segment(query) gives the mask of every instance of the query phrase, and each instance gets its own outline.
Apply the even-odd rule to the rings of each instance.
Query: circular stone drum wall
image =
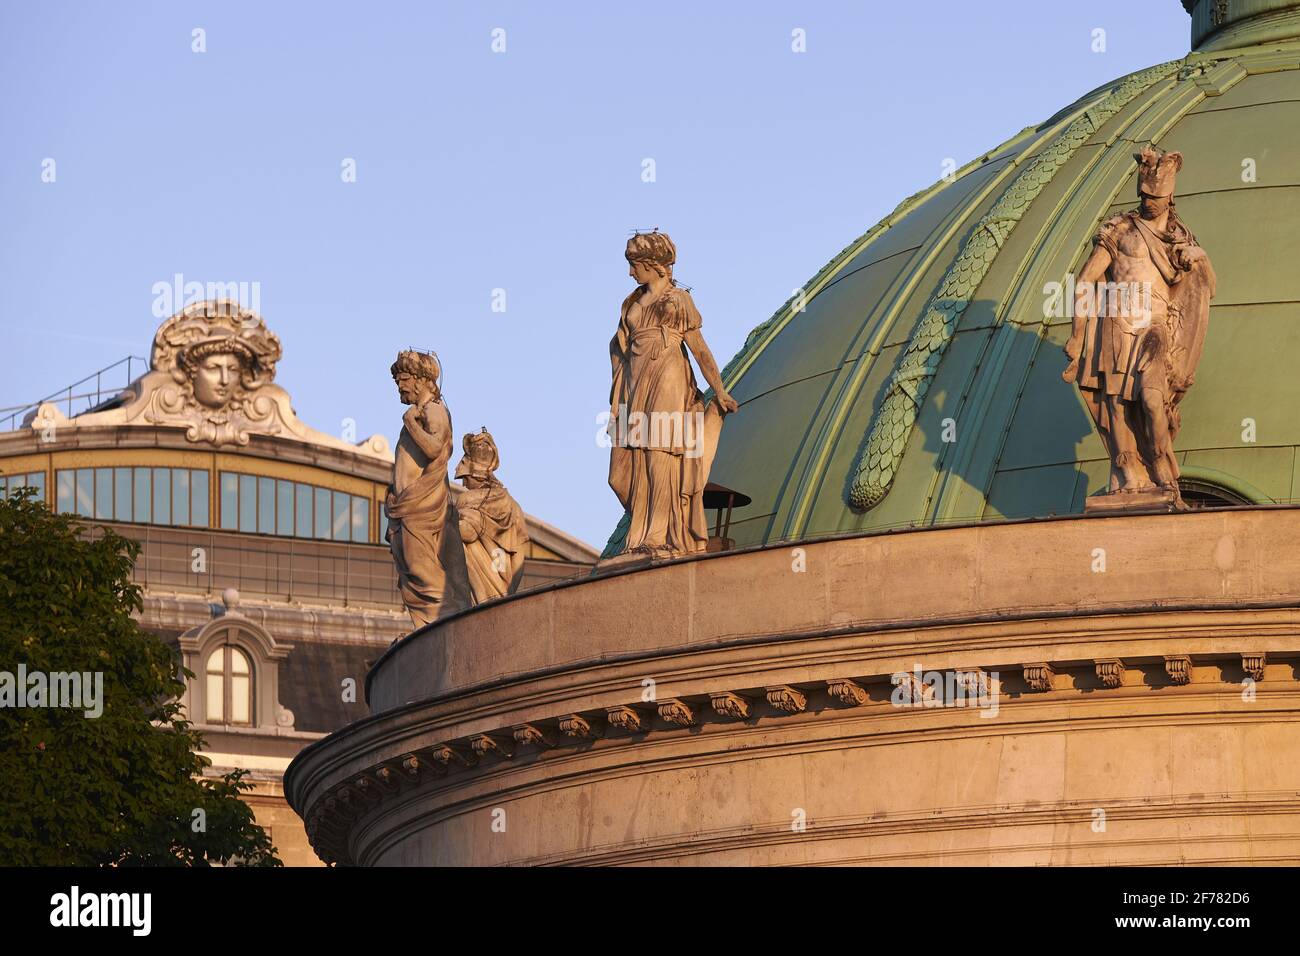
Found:
[[[372,715],[302,752],[286,775],[287,794],[326,860],[361,865],[950,863],[987,864],[1275,863],[1300,861],[1300,550],[1300,509],[1268,508],[1167,515],[1061,519],[860,536],[706,557],[579,582],[490,604],[430,626],[394,645],[370,672]]]

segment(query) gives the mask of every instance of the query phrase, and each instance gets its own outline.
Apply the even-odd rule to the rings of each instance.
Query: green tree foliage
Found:
[[[70,516],[53,514],[35,499],[18,494],[0,500],[0,671],[16,675],[22,663],[29,672],[103,672],[102,715],[89,719],[81,709],[50,707],[0,707],[0,865],[281,865],[267,836],[239,794],[251,787],[240,770],[220,778],[201,777],[210,761],[196,753],[203,741],[181,714],[182,671],[173,651],[159,638],[142,630],[131,614],[141,608],[141,590],[130,578],[140,545],[106,529],[89,539]]]

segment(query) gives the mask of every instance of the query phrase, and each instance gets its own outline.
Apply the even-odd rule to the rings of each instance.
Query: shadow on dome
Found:
[[[957,380],[943,380],[955,369],[939,367],[913,426],[921,433],[922,448],[916,448],[914,437],[895,460],[895,474],[900,484],[907,480],[904,468],[909,453],[933,462],[938,479],[926,496],[924,524],[934,520],[931,508],[950,481],[959,480],[988,500],[983,514],[965,516],[961,519],[1039,517],[1081,511],[1083,498],[1096,489],[1088,488],[1090,478],[1079,458],[1080,445],[1095,434],[1093,423],[1073,388],[1059,378],[1067,362],[1059,344],[1048,337],[1052,328],[1037,321],[1023,326],[999,319],[1000,302],[979,298],[960,310],[960,302],[938,301],[931,308],[961,312],[954,338],[976,337],[977,362]],[[1015,390],[1015,406],[1005,418],[1005,425],[993,432],[989,419],[973,423],[963,422],[963,416],[995,352],[1005,356],[997,389]],[[1014,494],[994,494],[994,480],[1021,472],[1025,480],[1014,483]],[[872,398],[873,409],[879,410],[891,387],[887,380]],[[855,474],[848,472],[841,492],[846,502]],[[859,459],[869,440],[869,433],[858,446]],[[905,489],[894,486],[890,494],[906,493]]]

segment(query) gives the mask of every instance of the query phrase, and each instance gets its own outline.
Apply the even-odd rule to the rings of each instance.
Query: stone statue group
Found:
[[[440,390],[441,369],[436,355],[409,350],[400,353],[390,369],[402,400],[408,407],[395,453],[392,482],[386,497],[387,535],[397,568],[402,600],[417,627],[444,614],[511,593],[518,587],[529,540],[521,508],[494,474],[500,462],[495,442],[486,429],[462,436],[463,455],[454,475],[463,485],[454,501],[447,475],[454,434],[450,414]]]
[[[738,409],[723,385],[717,364],[700,332],[702,321],[689,293],[671,278],[677,250],[668,235],[657,231],[633,235],[624,252],[637,287],[625,300],[610,351],[613,369],[609,433],[612,441],[610,483],[631,519],[624,552],[606,564],[669,558],[705,550],[709,538],[702,500],[723,416]],[[401,352],[390,369],[406,410],[385,505],[388,538],[397,569],[402,599],[417,627],[452,612],[512,593],[518,586],[528,541],[522,510],[494,474],[500,462],[493,438],[486,430],[463,436],[464,455],[455,472],[464,487],[454,496],[447,475],[454,433],[440,386],[441,368],[435,355],[411,350]],[[708,403],[696,383],[689,356],[693,354],[715,396]]]
[[[1063,379],[1077,384],[1111,461],[1107,492],[1088,498],[1087,510],[1182,509],[1173,444],[1181,423],[1180,404],[1192,385],[1206,335],[1215,276],[1207,255],[1176,214],[1173,195],[1183,155],[1147,147],[1137,154],[1139,208],[1103,222],[1081,272]],[[623,551],[601,563],[601,567],[674,558],[706,550],[709,538],[702,501],[724,416],[738,411],[701,332],[702,319],[689,293],[672,279],[677,250],[669,236],[656,230],[629,238],[624,254],[637,287],[624,299],[610,351],[612,370],[609,427],[611,446],[609,483],[628,515]],[[494,474],[499,458],[489,433],[463,436],[464,456],[455,474],[465,485],[453,503],[446,473],[454,433],[438,384],[440,369],[434,356],[407,350],[391,368],[403,402],[407,404],[387,506],[389,537],[407,607],[418,626],[450,610],[509,594],[517,587],[527,541],[522,512]],[[710,400],[697,386],[691,355],[714,394]]]

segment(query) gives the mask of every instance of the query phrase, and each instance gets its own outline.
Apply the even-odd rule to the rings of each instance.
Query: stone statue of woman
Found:
[[[702,319],[688,291],[676,285],[671,275],[677,252],[669,236],[658,231],[634,235],[627,243],[625,255],[638,286],[622,303],[618,329],[610,348],[613,375],[609,433],[612,441],[609,483],[630,517],[624,552],[609,561],[668,558],[704,550],[709,536],[703,508],[703,495],[723,416],[738,409],[737,403],[726,391],[716,362],[701,333]],[[707,406],[693,374],[688,349],[716,396]]]
[[[529,542],[524,515],[518,504],[495,474],[500,462],[498,450],[492,435],[484,428],[479,433],[464,434],[462,445],[464,454],[454,473],[464,487],[456,503],[469,580],[475,602],[480,603],[515,592],[519,585]]]

